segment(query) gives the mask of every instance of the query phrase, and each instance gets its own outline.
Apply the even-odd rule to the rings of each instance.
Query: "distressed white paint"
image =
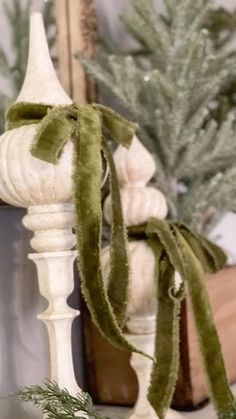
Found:
[[[59,164],[55,166],[37,159],[30,154],[30,150],[33,139],[36,132],[36,124],[13,129],[8,131],[1,136],[0,148],[1,152],[0,160],[1,164],[0,171],[1,178],[0,187],[0,194],[2,199],[13,206],[24,207],[54,203],[65,203],[70,202],[71,197],[72,145],[71,141],[66,144],[61,158]]]
[[[163,220],[167,214],[167,206],[165,198],[161,192],[145,186],[153,176],[155,172],[155,164],[152,157],[135,136],[132,144],[129,150],[119,146],[114,155],[121,192],[121,196],[124,218],[127,226],[132,226],[141,224],[145,222],[151,217],[155,217]],[[145,241],[132,241],[128,245],[131,273],[130,278],[130,291],[128,309],[128,320],[126,326],[128,330],[127,338],[138,347],[145,352],[153,355],[154,347],[155,325],[157,304],[155,279],[155,259],[152,251]],[[155,419],[156,415],[153,410],[147,399],[147,390],[150,379],[150,374],[152,365],[151,361],[138,354],[132,354],[131,359],[131,365],[136,373],[139,385],[139,392],[137,401],[130,419]],[[109,246],[103,250],[102,259],[103,269],[106,277],[109,270]],[[104,205],[104,216],[110,223],[111,219],[111,201],[109,196]],[[166,417],[168,419],[176,419],[181,417],[178,413],[170,409]]]
[[[71,99],[67,95],[63,89],[55,73],[49,52],[46,36],[41,14],[34,12],[31,17],[29,52],[26,74],[23,85],[16,102],[26,101],[36,103],[59,104],[63,105],[71,103]]]
[[[49,304],[46,310],[37,317],[44,322],[48,330],[51,359],[51,379],[56,381],[62,388],[65,387],[73,394],[78,393],[78,386],[75,380],[74,376],[71,351],[71,328],[74,317],[79,313],[68,306],[67,301],[68,296],[72,293],[74,285],[73,276],[73,266],[76,255],[76,251],[69,250],[75,246],[75,237],[72,231],[74,218],[72,205],[65,205],[32,206],[28,209],[28,213],[23,219],[23,223],[25,227],[35,232],[35,235],[31,241],[31,245],[39,253],[31,253],[28,257],[36,263],[39,282],[39,288],[42,295],[48,300]]]
[[[48,332],[51,357],[51,379],[57,380],[61,387],[65,387],[73,393],[78,392],[79,388],[74,377],[71,348],[71,325],[74,318],[78,313],[67,305],[67,299],[74,287],[73,274],[73,264],[76,254],[72,249],[75,245],[75,238],[72,232],[73,222],[73,208],[71,202],[71,187],[72,143],[68,142],[62,157],[57,166],[38,160],[31,156],[30,149],[35,133],[36,125],[31,125],[7,131],[1,138],[0,145],[0,197],[12,205],[28,208],[28,212],[23,222],[26,227],[34,232],[34,236],[31,242],[32,247],[39,253],[30,253],[29,258],[34,261],[37,267],[40,291],[49,301],[48,309],[38,316],[46,324]],[[33,14],[31,20],[29,57],[25,81],[17,101],[22,101],[36,103],[41,102],[49,104],[69,104],[71,101],[60,85],[51,62],[41,15]]]

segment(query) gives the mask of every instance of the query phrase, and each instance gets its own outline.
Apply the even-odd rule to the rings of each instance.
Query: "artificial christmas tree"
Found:
[[[106,51],[101,54],[100,64],[85,59],[79,54],[80,59],[91,75],[107,89],[116,103],[123,107],[124,111],[140,123],[140,138],[153,154],[157,165],[157,174],[154,182],[164,193],[168,200],[170,212],[169,217],[175,220],[185,221],[199,231],[208,232],[226,210],[235,210],[235,182],[236,178],[235,157],[235,114],[234,109],[236,72],[235,61],[235,52],[231,44],[234,33],[235,14],[231,14],[221,9],[215,12],[211,9],[212,1],[166,1],[167,15],[158,15],[151,1],[134,0],[132,15],[123,17],[126,27],[138,44],[137,49],[128,54],[117,49],[112,54]],[[181,325],[182,343],[181,349],[182,369],[182,387],[177,387],[176,404],[182,407],[190,407],[203,401],[207,396],[206,389],[200,372],[201,391],[198,391],[199,381],[192,371],[191,354],[188,349],[195,340],[194,330],[188,328],[189,310],[184,309],[186,316]],[[229,320],[235,315],[235,309],[225,310],[228,296],[219,287],[225,288],[224,281],[227,280],[227,288],[230,296],[236,295],[233,279],[235,270],[217,275],[215,286],[212,278],[208,285],[214,301],[214,288],[220,293],[221,299],[214,307],[224,341],[224,349],[228,359],[227,365],[231,380],[235,379],[236,373],[232,356],[233,337],[224,333],[225,329],[224,324],[228,322],[235,331],[234,322]],[[222,317],[216,312],[221,308]],[[188,383],[186,377],[190,374],[191,379]],[[136,384],[132,380],[132,388]]]
[[[236,169],[234,165],[236,150],[234,138],[235,125],[233,112],[224,112],[223,121],[216,118],[220,110],[222,115],[222,99],[236,77],[235,53],[230,48],[217,49],[205,27],[210,26],[209,20],[212,2],[200,0],[165,1],[167,12],[165,16],[158,14],[151,0],[134,0],[132,13],[122,18],[128,31],[132,34],[138,44],[136,54],[129,55],[125,53],[113,54],[102,53],[100,64],[79,55],[80,60],[91,75],[108,90],[114,99],[140,126],[139,138],[154,155],[157,167],[156,185],[164,192],[169,204],[169,217],[186,222],[199,231],[209,230],[212,224],[227,210],[235,210],[235,191]]]

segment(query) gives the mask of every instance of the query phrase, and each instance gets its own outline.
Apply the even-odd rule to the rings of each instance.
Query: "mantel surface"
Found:
[[[14,416],[18,419],[42,419],[41,413],[37,411],[32,407],[28,404],[20,403],[18,397],[4,398],[0,398],[0,405],[1,419],[13,419]],[[126,408],[111,406],[97,406],[97,412],[102,413],[111,419],[126,419],[129,413],[130,413],[130,409]],[[183,417],[187,419],[216,419],[216,416],[212,406],[208,404],[206,407],[197,411],[193,412],[184,412]],[[236,384],[232,387],[235,394],[236,394]]]

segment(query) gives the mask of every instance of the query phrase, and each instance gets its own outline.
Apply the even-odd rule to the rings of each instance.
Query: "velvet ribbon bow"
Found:
[[[221,348],[205,283],[205,272],[216,272],[225,265],[226,257],[222,250],[216,245],[195,233],[185,225],[172,223],[165,220],[150,219],[147,225],[129,228],[129,234],[131,239],[147,240],[155,255],[156,263],[156,274],[158,310],[157,317],[155,351],[156,362],[154,363],[148,395],[149,400],[160,419],[164,418],[171,401],[176,383],[179,365],[179,324],[181,300],[188,294],[190,298],[202,357],[208,384],[210,396],[217,412],[218,418],[223,419],[236,418],[236,403],[228,383]],[[183,283],[177,287],[175,281],[175,272],[179,273]]]
[[[108,146],[107,137],[112,138],[119,144],[129,147],[137,125],[128,121],[108,108],[97,104],[81,106],[76,104],[54,107],[42,104],[26,103],[16,103],[9,108],[6,115],[6,129],[13,129],[23,125],[38,124],[35,136],[31,149],[31,154],[35,157],[50,163],[57,164],[66,142],[72,140],[74,144],[73,199],[75,206],[75,228],[77,240],[78,258],[78,264],[81,280],[81,288],[93,320],[103,335],[119,348],[142,353],[126,340],[122,330],[126,320],[125,316],[128,298],[128,287],[129,271],[127,251],[127,235],[123,220],[121,206],[118,182],[113,158]],[[110,186],[112,201],[112,220],[110,253],[111,264],[107,287],[105,287],[100,261],[102,226],[101,189],[102,175],[102,152],[109,166]]]
[[[19,103],[12,106],[7,113],[7,130],[30,124],[38,124],[31,151],[32,155],[50,163],[57,164],[66,142],[72,138],[74,145],[73,195],[75,206],[75,213],[78,259],[82,290],[93,320],[103,335],[118,347],[144,354],[127,341],[122,330],[125,323],[129,284],[129,275],[126,232],[122,216],[119,189],[114,162],[104,134],[108,134],[125,147],[130,145],[136,126],[102,105],[74,105],[53,107],[41,104]],[[158,305],[155,355],[148,397],[159,418],[163,419],[170,404],[176,382],[179,362],[179,326],[180,304],[187,290],[190,296],[211,396],[220,419],[236,418],[236,410],[235,401],[228,384],[223,359],[204,280],[204,271],[215,272],[225,263],[225,255],[217,246],[195,234],[185,226],[174,224],[161,220],[151,219],[147,225],[129,229],[130,238],[147,240],[155,255],[156,261],[156,276]],[[101,184],[102,172],[101,153],[103,153],[109,166],[112,207],[111,250],[111,262],[108,287],[104,285],[100,260],[102,221],[101,198]],[[175,270],[179,273],[183,281],[180,289],[176,290],[174,278]]]

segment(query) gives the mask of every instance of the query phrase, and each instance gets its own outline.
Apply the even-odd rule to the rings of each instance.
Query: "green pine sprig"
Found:
[[[22,388],[19,393],[20,398],[24,401],[33,403],[37,407],[45,414],[47,419],[71,419],[78,418],[82,419],[86,417],[93,419],[109,419],[98,414],[95,410],[90,395],[85,392],[79,392],[76,396],[72,396],[66,389],[61,389],[56,382],[45,381],[44,386],[36,385]]]

